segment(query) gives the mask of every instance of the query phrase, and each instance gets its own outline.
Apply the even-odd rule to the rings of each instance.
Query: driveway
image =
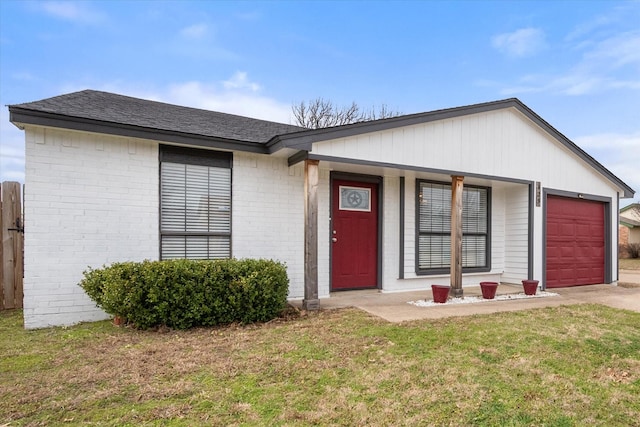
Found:
[[[624,285],[635,285],[640,286],[640,270],[619,270],[619,284]]]

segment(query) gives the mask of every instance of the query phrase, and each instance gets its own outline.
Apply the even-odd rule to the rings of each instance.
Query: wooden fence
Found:
[[[7,182],[0,184],[0,234],[1,238],[0,251],[0,310],[23,307],[23,273],[24,269],[23,236],[23,226],[21,184],[17,182]]]

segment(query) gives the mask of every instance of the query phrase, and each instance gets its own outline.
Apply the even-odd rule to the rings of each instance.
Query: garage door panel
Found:
[[[576,224],[575,231],[575,236],[579,239],[588,238],[586,237],[591,236],[591,232],[592,233],[590,224]]]
[[[563,223],[561,224],[560,225],[560,230],[559,237],[574,237],[576,233],[575,227],[574,224],[569,224]]]
[[[604,283],[605,231],[604,224],[604,203],[553,196],[549,196],[547,200],[546,249],[546,287],[559,287]]]
[[[575,253],[575,249],[573,245],[571,246],[563,246],[561,249],[561,260],[565,260],[565,262],[574,257]]]

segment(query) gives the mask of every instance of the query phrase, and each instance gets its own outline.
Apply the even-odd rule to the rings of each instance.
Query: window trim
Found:
[[[233,152],[226,152],[160,144],[158,154],[159,158],[158,167],[158,252],[159,260],[163,260],[162,245],[163,236],[182,236],[186,237],[193,236],[218,237],[229,237],[229,257],[233,259],[233,166]],[[180,164],[212,167],[225,168],[230,170],[230,202],[229,213],[230,217],[229,232],[224,233],[216,232],[202,232],[186,231],[182,232],[174,231],[162,231],[162,162]]]
[[[420,198],[420,184],[425,183],[452,186],[451,182],[425,179],[416,179],[414,200],[415,206],[415,232],[414,236],[415,242],[415,273],[419,276],[433,275],[450,274],[451,268],[420,268],[419,263],[420,247],[419,249],[420,237],[420,206],[419,202]],[[487,227],[485,248],[486,254],[486,262],[485,266],[475,267],[463,267],[462,273],[479,273],[491,271],[491,250],[492,244],[491,239],[492,231],[491,227],[492,219],[492,197],[491,187],[476,185],[464,184],[462,189],[469,188],[475,188],[487,190]],[[473,233],[472,235],[485,235]]]

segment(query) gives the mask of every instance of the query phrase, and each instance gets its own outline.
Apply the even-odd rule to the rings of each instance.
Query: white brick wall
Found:
[[[266,155],[243,153],[234,153],[232,183],[232,255],[237,258],[264,258],[273,259],[286,263],[290,285],[289,298],[301,298],[304,293],[304,189],[303,163],[288,168],[287,158],[278,158]]]
[[[27,169],[26,174],[25,217],[27,232],[25,236],[25,327],[34,328],[104,319],[107,315],[97,308],[77,284],[82,278],[82,272],[90,266],[95,268],[118,261],[133,261],[159,258],[159,221],[158,142],[138,140],[40,128],[26,128]],[[290,298],[301,298],[304,293],[304,187],[303,164],[287,167],[287,159],[244,153],[234,153],[232,195],[232,255],[238,258],[270,258],[286,263],[290,282]],[[328,235],[328,171],[320,171],[321,236]],[[329,296],[328,244],[320,242],[320,296]]]
[[[116,261],[154,259],[158,258],[158,144],[149,141],[103,136],[86,133],[26,127],[25,241],[24,319],[26,328],[36,328],[54,325],[66,325],[89,320],[98,320],[106,317],[105,313],[98,309],[78,285],[87,267],[99,267]]]

